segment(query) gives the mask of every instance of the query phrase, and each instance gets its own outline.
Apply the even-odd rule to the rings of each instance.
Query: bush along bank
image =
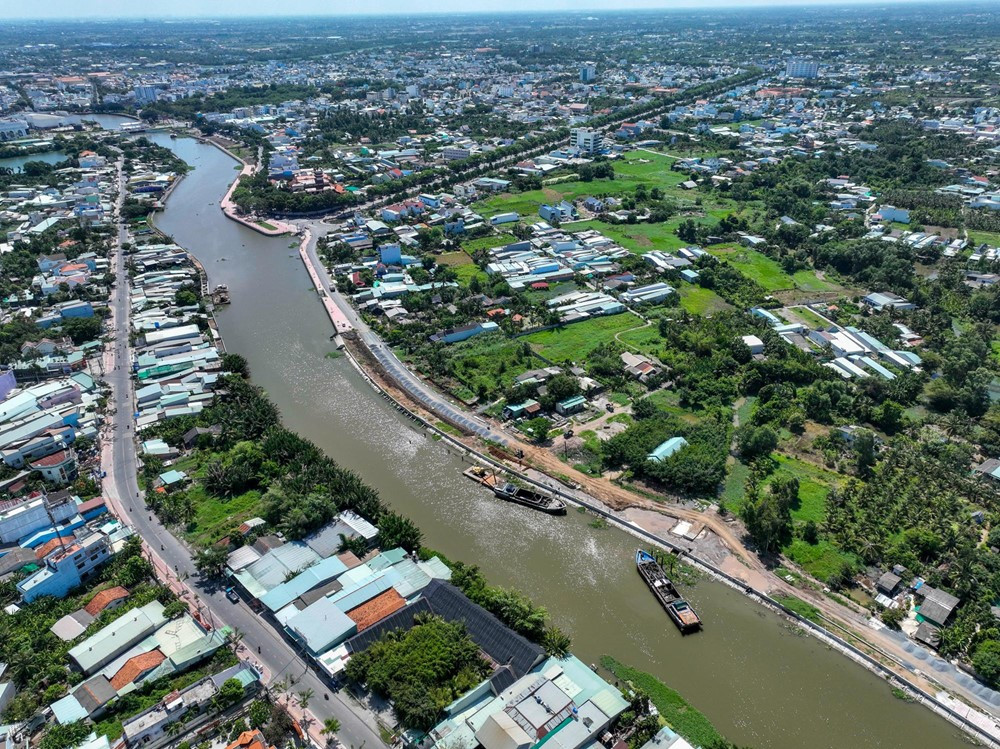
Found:
[[[606,655],[601,657],[601,666],[619,681],[618,685],[630,700],[636,720],[634,736],[628,741],[630,749],[640,747],[659,730],[663,723],[692,744],[703,749],[739,749],[735,745],[726,740],[703,714],[691,705],[675,690],[662,683],[654,676],[622,663],[611,656]],[[655,708],[660,720],[644,719],[641,714],[650,702]]]
[[[383,549],[402,548],[426,558],[439,555],[422,548],[422,533],[413,521],[392,511],[376,490],[363,482],[357,474],[338,465],[316,445],[280,425],[280,412],[262,389],[249,381],[249,369],[244,357],[226,353],[222,362],[225,373],[220,379],[213,403],[199,414],[175,418],[156,425],[143,434],[144,440],[160,439],[180,455],[171,467],[186,474],[184,483],[162,485],[163,461],[151,456],[145,457],[143,474],[149,505],[197,550],[196,565],[204,576],[222,576],[229,552],[268,532],[280,531],[288,541],[301,539],[335,520],[340,513],[351,510],[378,528],[377,545]],[[570,638],[550,622],[546,610],[518,591],[491,586],[477,566],[446,560],[452,571],[452,584],[519,634],[543,646],[552,655],[562,655],[569,651]],[[240,526],[258,516],[266,523],[244,535]],[[352,539],[343,539],[344,550],[351,550]]]

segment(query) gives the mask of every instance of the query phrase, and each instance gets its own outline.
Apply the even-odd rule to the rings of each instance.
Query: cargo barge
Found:
[[[667,576],[661,564],[649,553],[640,549],[636,553],[636,564],[638,572],[680,631],[685,634],[699,630],[702,626],[701,620],[688,602],[683,599],[672,582]]]

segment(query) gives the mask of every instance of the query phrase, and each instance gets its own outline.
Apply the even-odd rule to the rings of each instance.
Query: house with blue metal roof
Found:
[[[660,462],[673,455],[689,444],[683,437],[677,436],[669,439],[660,444],[651,452],[647,455],[647,460],[651,460],[656,462]]]
[[[232,577],[254,598],[259,599],[272,589],[282,584],[289,575],[297,574],[320,561],[319,555],[302,542],[295,541],[270,550],[259,559],[238,572]]]
[[[334,602],[327,598],[321,598],[288,620],[286,629],[292,637],[301,643],[313,657],[317,657],[357,632],[357,625]]]
[[[304,570],[290,580],[284,582],[273,588],[260,598],[261,603],[271,611],[277,611],[307,592],[336,578],[348,570],[347,566],[337,557],[330,557],[320,561]]]

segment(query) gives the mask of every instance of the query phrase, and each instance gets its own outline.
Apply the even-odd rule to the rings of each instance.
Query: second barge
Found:
[[[649,553],[641,549],[636,551],[636,564],[638,572],[680,631],[685,634],[699,630],[702,626],[701,620],[688,602],[683,599],[659,562]]]

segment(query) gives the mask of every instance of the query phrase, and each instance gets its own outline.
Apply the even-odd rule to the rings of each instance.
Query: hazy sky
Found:
[[[826,4],[832,0],[473,0],[436,0],[432,3],[423,4],[407,0],[367,0],[361,3],[350,0],[163,0],[153,3],[130,0],[93,0],[87,3],[76,0],[37,0],[30,2],[4,1],[3,15],[8,19],[45,18],[110,18],[121,17],[144,18],[190,16],[204,17],[318,15],[416,13],[424,11],[443,12],[562,10],[677,8],[716,6],[794,5],[803,6]],[[882,5],[901,0],[878,0]],[[849,0],[864,4],[875,0]],[[942,5],[947,0],[938,0]]]

